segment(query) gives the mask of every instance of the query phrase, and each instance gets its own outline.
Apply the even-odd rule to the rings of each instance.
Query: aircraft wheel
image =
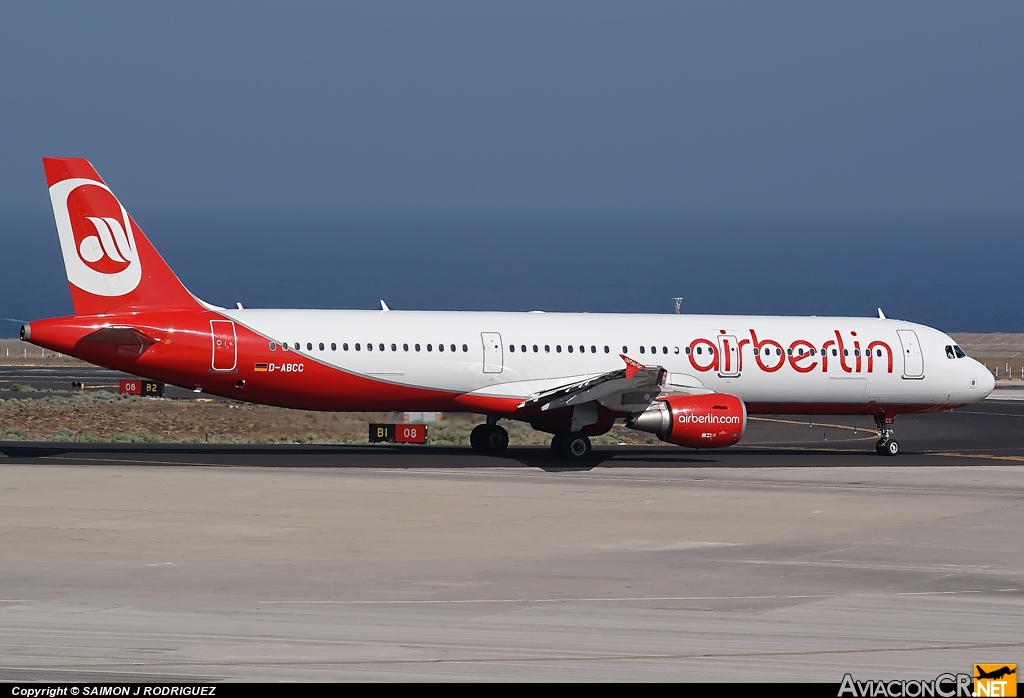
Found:
[[[876,453],[885,456],[896,456],[899,452],[900,448],[898,442],[893,439],[880,440],[876,445]]]
[[[509,437],[507,432],[503,427],[496,426],[489,426],[483,440],[485,447],[485,452],[495,454],[505,451],[509,442]]]
[[[571,460],[581,460],[586,458],[591,454],[592,448],[592,444],[587,436],[577,433],[571,433],[566,435],[563,443],[562,452],[565,457]]]
[[[471,432],[470,439],[470,444],[473,450],[481,453],[485,452],[486,448],[485,441],[487,431],[491,428],[485,424],[477,425]]]
[[[564,442],[567,435],[565,434],[556,434],[552,436],[551,447],[551,451],[556,455],[561,456],[564,451]]]

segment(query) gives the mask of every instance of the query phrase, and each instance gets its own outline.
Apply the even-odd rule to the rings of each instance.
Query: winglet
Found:
[[[878,314],[878,319],[880,319],[885,320],[886,318],[881,309],[882,308],[877,308]]]
[[[380,301],[381,308],[381,312],[386,312],[390,310],[390,309],[384,301],[382,298]]]
[[[622,358],[626,365],[625,374],[627,380],[631,380],[635,375],[638,372],[646,368],[644,365],[630,358],[624,354],[620,354],[620,358]]]

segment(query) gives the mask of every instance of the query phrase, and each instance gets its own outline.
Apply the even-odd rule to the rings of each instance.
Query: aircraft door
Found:
[[[211,320],[212,356],[211,370],[215,372],[232,372],[236,370],[237,360],[237,350],[235,326],[232,321],[216,320]]]
[[[740,375],[739,357],[738,350],[738,343],[735,336],[727,335],[719,335],[717,339],[719,356],[719,370],[718,372],[721,377],[736,377]]]
[[[499,333],[489,332],[483,332],[481,335],[483,347],[483,373],[501,373],[503,369],[503,350],[501,337]]]
[[[916,332],[912,330],[896,330],[903,349],[904,367],[903,378],[910,379],[919,379],[924,377],[924,365],[923,356]]]

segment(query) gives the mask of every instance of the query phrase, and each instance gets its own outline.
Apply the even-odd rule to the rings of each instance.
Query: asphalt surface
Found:
[[[961,411],[897,418],[896,429],[905,452],[895,458],[876,457],[867,419],[768,417],[752,421],[742,448],[700,453],[672,447],[604,447],[590,464],[568,467],[541,448],[511,448],[504,458],[476,456],[467,447],[287,447],[0,444],[0,656],[0,680],[599,680],[718,680],[839,681],[847,671],[859,679],[929,678],[980,663],[1019,662],[1024,656],[1024,544],[1024,403],[988,402]]]

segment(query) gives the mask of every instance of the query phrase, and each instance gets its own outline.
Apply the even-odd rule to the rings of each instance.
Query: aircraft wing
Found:
[[[519,405],[519,409],[540,406],[541,411],[563,408],[609,397],[615,393],[638,392],[645,389],[660,388],[664,383],[666,371],[662,366],[646,366],[624,355],[619,355],[626,364],[625,368],[609,372],[581,381],[561,386],[532,395]]]

